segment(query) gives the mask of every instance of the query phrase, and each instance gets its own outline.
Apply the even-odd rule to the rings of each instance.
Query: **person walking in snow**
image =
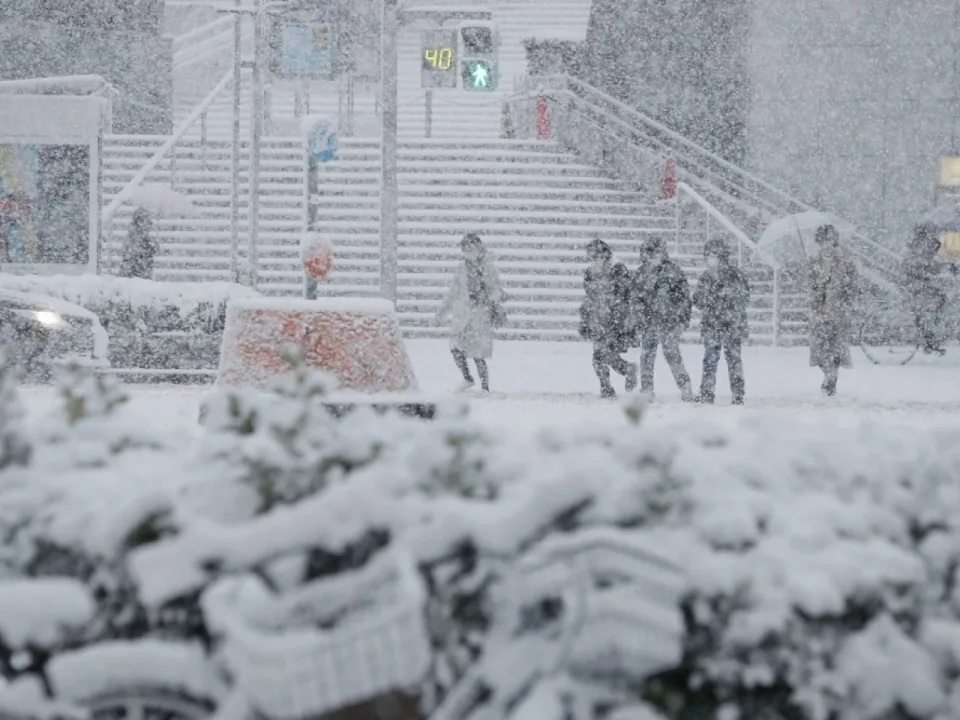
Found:
[[[690,324],[692,303],[688,282],[681,268],[668,257],[666,244],[662,238],[652,237],[645,241],[641,249],[642,263],[634,278],[631,301],[631,314],[635,327],[641,328],[641,349],[640,374],[641,390],[652,396],[654,392],[654,372],[657,347],[661,346],[676,383],[685,402],[692,402],[694,398],[690,378],[685,368],[679,345],[679,341],[683,332]]]
[[[457,268],[445,299],[437,315],[438,324],[447,321],[450,331],[452,355],[464,379],[464,389],[473,387],[475,383],[468,364],[468,358],[472,358],[477,368],[483,392],[489,391],[489,371],[487,362],[493,355],[493,329],[503,325],[505,320],[502,305],[504,297],[493,255],[488,252],[479,236],[471,233],[466,235],[461,242],[463,257]]]
[[[940,249],[941,243],[934,227],[922,225],[916,227],[901,268],[903,287],[906,303],[913,315],[924,353],[944,354],[942,332],[940,328],[940,320],[946,304],[946,293],[938,286],[937,278],[943,269],[943,264],[938,261],[936,256]]]
[[[120,271],[121,277],[133,277],[151,279],[153,274],[155,256],[158,249],[158,245],[151,235],[153,224],[152,219],[147,211],[142,209],[137,209],[133,215],[127,239],[123,246]]]
[[[828,397],[836,394],[839,368],[852,366],[849,342],[853,306],[857,293],[857,270],[853,261],[849,259],[840,246],[838,230],[831,225],[823,225],[817,229],[815,239],[819,249],[818,256],[812,261],[808,276],[811,308],[810,325],[810,365],[821,369],[825,376],[820,390]]]
[[[698,402],[712,404],[715,398],[716,376],[722,350],[726,360],[734,405],[744,404],[745,383],[741,353],[742,345],[748,337],[747,309],[750,297],[750,286],[742,271],[731,262],[729,245],[719,238],[713,238],[705,244],[706,270],[700,278],[693,299],[693,305],[701,310],[700,330],[704,349],[703,369]]]
[[[610,380],[610,368],[625,377],[625,389],[628,393],[636,388],[638,367],[620,356],[630,347],[629,317],[629,299],[630,275],[624,263],[613,263],[613,254],[609,246],[601,240],[595,239],[587,245],[587,256],[590,263],[584,274],[585,299],[580,307],[579,334],[593,342],[593,368],[600,382],[602,398],[614,398],[616,394]]]

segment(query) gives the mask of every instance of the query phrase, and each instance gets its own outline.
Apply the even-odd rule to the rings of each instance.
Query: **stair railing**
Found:
[[[171,184],[175,183],[176,149],[189,130],[200,120],[202,127],[206,127],[206,116],[210,107],[233,82],[233,69],[231,69],[180,124],[169,138],[154,153],[135,175],[117,194],[101,213],[101,252],[105,243],[107,254],[106,263],[99,268],[101,273],[112,267],[112,252],[113,220],[120,206],[127,201],[153,170],[169,155],[171,163]],[[202,143],[206,143],[206,138],[202,136]]]
[[[235,18],[231,16],[224,16],[188,32],[173,39],[173,67],[176,71],[207,59],[218,54],[232,55],[233,51]],[[252,39],[252,30],[244,26],[243,31],[244,40]]]
[[[518,83],[518,96],[510,100],[517,108],[513,115],[529,119],[533,103],[546,101],[549,110],[551,130],[560,142],[574,150],[581,151],[586,148],[609,159],[617,174],[630,182],[649,187],[649,177],[637,177],[637,168],[649,167],[651,160],[661,160],[669,150],[673,153],[678,169],[685,180],[727,216],[737,218],[739,225],[747,229],[747,234],[757,237],[769,222],[784,215],[813,209],[812,207],[693,142],[639,111],[581,80],[564,75],[529,76]],[[893,251],[857,232],[850,242],[862,264],[877,284],[891,288],[898,272],[899,256]],[[529,120],[522,124],[522,130],[531,133]]]

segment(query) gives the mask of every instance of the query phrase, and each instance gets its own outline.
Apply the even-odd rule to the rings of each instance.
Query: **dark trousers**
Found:
[[[700,389],[700,396],[702,400],[713,401],[715,394],[717,372],[722,351],[727,364],[731,392],[735,400],[742,400],[745,393],[745,381],[741,354],[742,346],[740,340],[730,340],[722,338],[704,338],[704,349],[703,370]]]
[[[464,380],[472,385],[474,381],[468,365],[466,354],[459,350],[451,350],[453,357],[458,368],[461,372]],[[485,359],[474,359],[481,381],[481,386],[484,391],[489,391],[489,370]]]
[[[679,344],[682,329],[662,331],[654,328],[643,330],[641,346],[641,390],[645,392],[654,392],[654,370],[657,350],[658,346],[662,347],[663,353],[679,389],[684,390],[690,388],[690,378],[685,368]]]
[[[623,358],[606,341],[595,341],[593,347],[592,361],[594,370],[600,382],[602,389],[607,390],[612,388],[610,381],[610,372],[611,368],[620,375],[626,377],[630,372],[631,368],[630,363]]]

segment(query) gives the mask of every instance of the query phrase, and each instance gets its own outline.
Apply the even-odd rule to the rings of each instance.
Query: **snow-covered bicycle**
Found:
[[[862,314],[858,325],[857,340],[863,353],[872,363],[880,365],[906,365],[919,354],[924,354],[924,344],[914,311],[902,293],[888,296],[871,304]],[[938,279],[940,288],[944,291],[945,302],[935,321],[938,339],[943,344],[960,340],[960,281],[953,273],[944,273]]]

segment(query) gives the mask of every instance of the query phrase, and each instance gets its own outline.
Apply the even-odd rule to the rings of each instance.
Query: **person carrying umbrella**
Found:
[[[827,396],[836,395],[839,368],[852,366],[849,342],[852,309],[857,293],[858,276],[856,267],[840,247],[839,234],[833,225],[823,225],[817,229],[815,237],[819,252],[811,264],[808,275],[811,309],[809,334],[810,350],[810,365],[821,369],[825,377],[820,390]]]
[[[133,214],[128,235],[123,247],[121,260],[120,275],[124,277],[134,277],[148,279],[152,278],[155,256],[159,246],[152,236],[153,222],[149,212],[139,207]]]

